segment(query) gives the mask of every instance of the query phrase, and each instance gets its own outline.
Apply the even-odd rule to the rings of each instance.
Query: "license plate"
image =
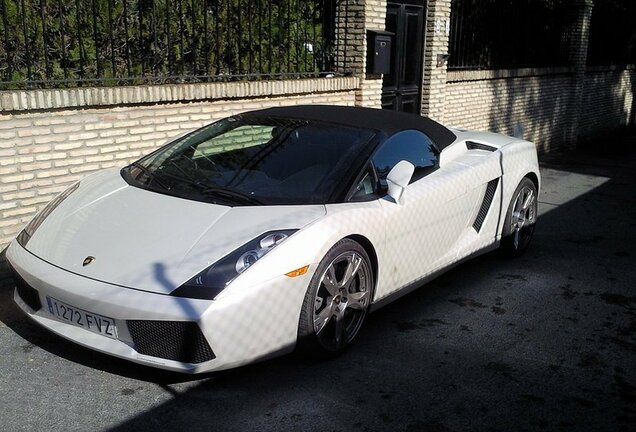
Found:
[[[49,313],[60,320],[110,338],[117,339],[117,330],[113,319],[77,308],[50,297],[46,297]]]

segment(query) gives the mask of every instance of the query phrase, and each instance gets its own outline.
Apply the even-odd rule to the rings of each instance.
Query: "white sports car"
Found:
[[[335,354],[349,346],[358,334],[368,312],[417,287],[466,258],[500,247],[510,256],[523,253],[531,239],[537,215],[537,193],[540,181],[535,144],[503,135],[449,129],[427,118],[376,109],[323,106],[298,106],[253,111],[224,119],[177,139],[123,169],[109,169],[91,175],[70,187],[45,207],[10,244],[6,256],[16,279],[15,302],[36,322],[63,337],[96,350],[150,366],[191,373],[231,368],[299,348],[318,354]]]

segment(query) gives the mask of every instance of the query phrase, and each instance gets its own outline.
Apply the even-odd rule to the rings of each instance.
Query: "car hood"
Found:
[[[105,282],[146,291],[167,294],[208,266],[258,235],[271,230],[300,228],[325,215],[324,205],[231,207],[199,202],[170,196],[130,186],[122,178],[118,170],[106,170],[82,180],[78,189],[67,197],[43,222],[27,244],[27,250],[45,261],[71,272]],[[95,258],[89,265],[82,265],[88,256]]]

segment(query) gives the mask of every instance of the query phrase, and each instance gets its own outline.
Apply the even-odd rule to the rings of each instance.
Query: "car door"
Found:
[[[398,133],[388,139],[376,151],[371,160],[380,182],[384,182],[389,171],[401,160],[407,160],[415,166],[414,176],[398,203],[388,196],[380,199],[386,222],[385,264],[383,268],[391,273],[392,287],[378,287],[376,298],[380,298],[404,286],[419,280],[456,259],[457,255],[456,245],[470,223],[477,204],[479,192],[477,187],[473,187],[470,176],[474,174],[471,168],[463,164],[449,164],[440,169],[439,152],[432,141],[422,132],[410,130]]]

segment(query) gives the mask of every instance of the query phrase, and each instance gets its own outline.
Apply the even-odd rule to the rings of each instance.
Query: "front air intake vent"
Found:
[[[128,320],[127,324],[137,352],[141,354],[187,363],[200,363],[214,359],[215,355],[196,322],[173,321]]]
[[[30,286],[15,270],[11,269],[12,271],[13,280],[14,280],[19,297],[35,312],[39,311],[42,307],[38,291]]]
[[[499,179],[496,179],[489,181],[486,190],[480,209],[476,218],[473,224],[473,228],[478,232],[479,232],[485,219],[489,209],[492,203],[498,183]]]
[[[470,141],[466,141],[466,146],[468,150],[482,150],[486,151],[493,152],[497,150],[496,148],[485,144]]]

